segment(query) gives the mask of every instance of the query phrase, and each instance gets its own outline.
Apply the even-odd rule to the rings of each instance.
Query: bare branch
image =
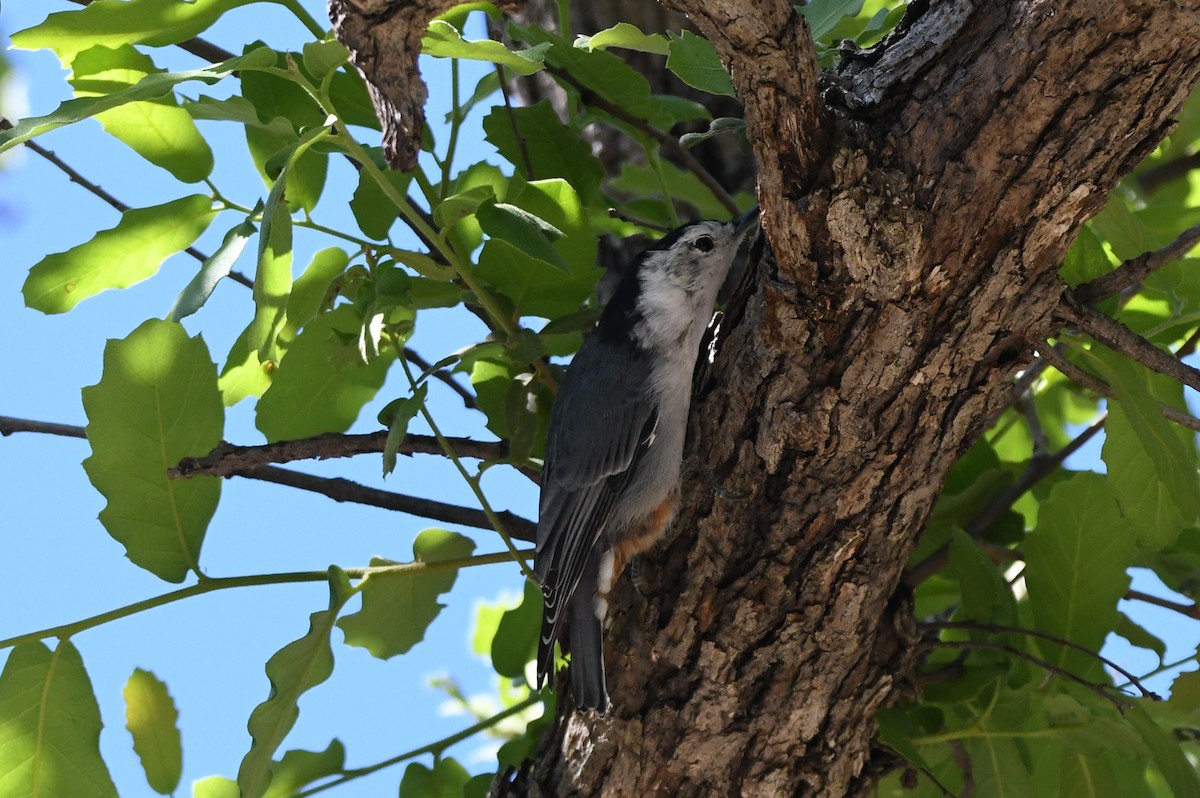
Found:
[[[290,462],[295,460],[344,458],[366,453],[378,453],[384,450],[388,434],[387,429],[372,433],[358,434],[329,433],[308,438],[251,446],[243,446],[222,442],[207,455],[197,458],[186,458],[168,472],[171,476],[184,478],[200,475],[229,476],[262,466]],[[503,460],[507,455],[507,446],[502,442],[483,442],[465,438],[448,438],[458,456],[487,460]],[[437,441],[433,436],[410,434],[401,442],[398,452],[405,454],[444,454]]]
[[[483,529],[494,530],[484,511],[441,502],[372,488],[341,478],[327,478],[295,472],[274,466],[260,466],[234,472],[230,475],[269,482],[321,494],[339,502],[349,502],[377,507],[432,519],[437,521]],[[535,540],[536,523],[507,511],[496,513],[510,536],[525,541]]]
[[[1074,382],[1093,392],[1110,399],[1115,398],[1115,394],[1109,386],[1072,363],[1060,352],[1057,345],[1047,347],[1039,352],[1050,364]],[[1200,421],[1186,412],[1164,403],[1160,403],[1160,410],[1167,419],[1200,433]]]
[[[1064,461],[1102,429],[1107,414],[1103,413],[1070,442],[1052,455],[1033,458],[1027,468],[1016,481],[985,506],[966,526],[964,530],[972,539],[977,539],[1006,512],[1029,490],[1060,467]],[[945,544],[924,560],[912,567],[904,577],[905,583],[914,587],[945,566],[949,556],[949,546]]]
[[[431,371],[431,376],[444,383],[462,398],[464,406],[470,409],[477,409],[477,403],[475,395],[455,380],[452,374],[442,369]],[[432,364],[411,348],[405,347],[403,351],[405,358],[424,372],[429,372]]]
[[[48,434],[82,439],[86,439],[86,433],[84,428],[80,426],[48,422],[43,422],[4,416],[0,416],[0,436],[8,436],[17,432],[28,432]]]
[[[1002,634],[1018,634],[1046,640],[1060,646],[1085,653],[1123,676],[1146,697],[1155,700],[1161,700],[1161,696],[1147,689],[1137,677],[1114,662],[1095,651],[1072,641],[1050,634],[1032,629],[975,621],[966,621],[960,622],[946,621],[944,622],[929,622],[920,624],[926,628],[939,629],[976,630],[982,632]]]
[[[73,182],[79,185],[121,213],[128,211],[130,207],[97,184],[89,180],[51,151],[32,140],[24,141],[25,146],[58,168]],[[182,250],[203,264],[208,259],[207,255],[194,247],[190,246]],[[230,271],[228,276],[235,281],[249,287],[253,287],[253,281],[235,271]],[[0,117],[0,130],[9,129],[12,125],[8,119]]]
[[[1141,363],[1151,369],[1174,379],[1200,392],[1200,371],[1182,363],[1173,356],[1159,349],[1143,337],[1135,333],[1118,321],[1088,306],[1074,305],[1070,300],[1060,304],[1058,311],[1061,319],[1077,326],[1095,340],[1109,348]]]
[[[1173,611],[1193,619],[1200,619],[1200,607],[1195,604],[1186,604],[1165,599],[1138,591],[1130,590],[1124,596],[1125,600],[1139,601]]]
[[[1117,294],[1129,287],[1139,283],[1160,267],[1187,254],[1200,240],[1200,223],[1181,233],[1176,239],[1162,249],[1144,254],[1126,261],[1112,271],[1079,286],[1072,292],[1075,300],[1082,305],[1088,305]]]

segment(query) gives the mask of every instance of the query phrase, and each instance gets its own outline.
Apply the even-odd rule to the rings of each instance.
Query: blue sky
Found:
[[[148,669],[167,682],[179,707],[184,746],[183,796],[194,779],[215,774],[233,777],[249,743],[245,719],[268,692],[262,665],[273,652],[306,632],[309,613],[326,607],[327,587],[313,584],[235,590],[203,596],[90,630],[75,637],[91,676],[106,726],[101,745],[122,796],[150,796],[124,726],[121,688],[135,667]],[[133,288],[90,298],[68,314],[52,317],[24,308],[20,292],[27,268],[47,253],[63,250],[116,223],[117,213],[30,151],[9,158],[0,174],[0,249],[6,256],[0,275],[0,340],[5,340],[0,414],[83,425],[80,388],[98,382],[105,339],[123,337],[147,318],[164,316],[198,263],[184,255],[170,259],[156,278]],[[79,463],[89,453],[85,441],[22,433],[0,440],[0,503],[7,509],[0,534],[5,576],[0,581],[0,637],[63,623],[174,589],[126,561],[122,549],[95,520],[104,500],[89,484]],[[332,678],[302,699],[300,720],[284,747],[320,750],[336,735],[347,745],[349,766],[364,766],[470,726],[470,718],[440,716],[444,696],[426,685],[431,674],[450,673],[470,692],[492,690],[491,669],[470,654],[469,641],[475,603],[521,589],[516,567],[502,564],[464,572],[425,641],[407,655],[384,662],[334,641],[337,665]],[[206,539],[202,563],[211,576],[366,565],[372,555],[410,560],[412,539],[431,522],[370,508],[339,505],[325,498],[267,484],[236,479],[225,483],[220,508]],[[87,122],[57,131],[40,141],[86,176],[134,207],[158,204],[193,192]],[[474,498],[448,464],[435,457],[402,459],[395,474],[383,481],[377,456],[297,465],[297,469],[474,507]],[[278,5],[256,5],[232,11],[206,38],[239,52],[249,30],[278,49],[298,48],[308,33]],[[239,128],[209,122],[201,128],[218,153],[214,180],[224,193],[248,207],[267,192],[250,163]],[[203,311],[185,321],[190,333],[201,333],[218,363],[253,311],[248,290],[225,280]],[[70,94],[62,70],[51,53],[9,53],[29,107],[10,95],[5,114],[46,113]],[[433,361],[481,338],[486,330],[470,315],[440,310],[422,315],[411,346]],[[1168,661],[1195,652],[1197,630],[1167,610],[1139,605],[1126,611],[1169,642]],[[329,227],[354,227],[346,203],[354,184],[350,167],[333,160],[328,188],[312,217]],[[529,482],[496,469],[484,481],[494,505],[534,518],[537,492]],[[432,390],[439,423],[447,434],[491,437],[448,390],[434,382]],[[449,97],[447,64],[425,59],[434,136],[445,141],[441,120]],[[72,3],[7,3],[0,21],[4,35],[37,23],[49,11],[76,7]],[[477,111],[461,134],[459,164],[498,157],[482,139]],[[225,437],[235,443],[261,443],[248,402],[230,410]],[[366,796],[392,790],[401,773],[397,768],[338,789],[336,796]],[[356,430],[373,430],[375,413],[388,400],[408,392],[396,371],[377,401],[365,410]],[[1156,659],[1114,640],[1106,652],[1134,670],[1150,670]],[[297,229],[297,269],[332,240]],[[160,67],[191,68],[199,61],[173,47],[153,53]],[[210,253],[237,218],[222,216],[196,246]],[[476,771],[487,766],[471,758],[486,741],[481,736],[454,749]],[[478,541],[477,553],[501,550],[500,541],[485,531],[460,529]],[[1073,468],[1097,468],[1099,439],[1070,461]],[[463,84],[468,94],[484,68],[463,64]],[[1137,589],[1164,594],[1154,577],[1138,575]],[[322,21],[324,3],[304,3]],[[253,273],[248,257],[236,268]]]

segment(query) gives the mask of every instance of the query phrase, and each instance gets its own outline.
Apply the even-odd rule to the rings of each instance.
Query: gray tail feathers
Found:
[[[601,622],[596,613],[593,590],[583,590],[573,596],[569,607],[570,623],[568,634],[571,657],[570,674],[573,695],[578,708],[606,712],[608,701],[604,666]]]
[[[596,595],[599,579],[599,560],[602,555],[601,546],[596,546],[590,556],[577,586],[565,603],[565,608],[561,605],[544,607],[543,620],[538,653],[538,685],[547,682],[553,687],[555,682],[554,662],[554,647],[562,622],[566,620],[572,691],[577,708],[605,711],[608,704],[603,658],[601,619],[596,615]]]

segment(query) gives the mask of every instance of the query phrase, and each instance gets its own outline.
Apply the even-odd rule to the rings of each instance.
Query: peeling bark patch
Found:
[[[457,5],[459,0],[329,0],[329,14],[336,36],[351,52],[354,62],[366,79],[371,99],[383,129],[383,146],[389,165],[404,172],[415,169],[425,123],[424,106],[427,96],[427,88],[421,76],[417,63],[422,41],[431,19]],[[514,13],[524,6],[524,0],[499,0],[494,4],[504,13]]]

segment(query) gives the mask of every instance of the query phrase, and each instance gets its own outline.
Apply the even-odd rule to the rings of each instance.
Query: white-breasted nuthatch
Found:
[[[700,342],[713,313],[716,298],[744,235],[758,220],[758,207],[731,223],[701,221],[673,231],[637,256],[567,370],[552,408],[547,436],[536,541],[535,572],[543,592],[544,610],[538,658],[538,685],[553,679],[555,643],[565,620],[573,695],[578,708],[606,711],[608,704],[602,649],[602,621],[606,613],[608,592],[630,558],[649,549],[668,528],[676,511],[692,380]]]

